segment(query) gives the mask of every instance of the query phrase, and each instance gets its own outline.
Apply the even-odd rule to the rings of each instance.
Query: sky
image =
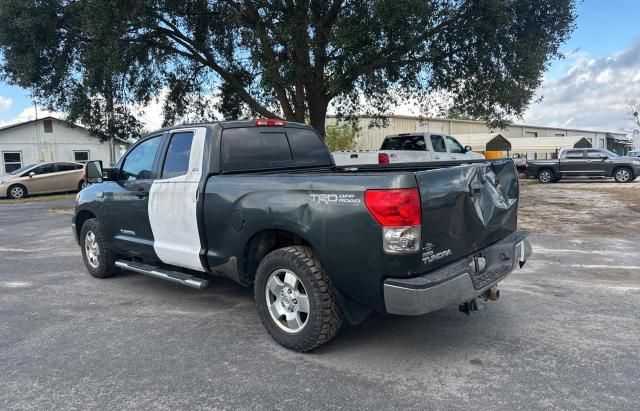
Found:
[[[516,119],[516,123],[614,131],[629,130],[631,125],[627,113],[626,100],[640,99],[640,0],[585,0],[579,2],[576,29],[569,40],[561,47],[565,59],[550,62],[550,66],[544,76],[543,84],[522,119]],[[33,119],[36,111],[26,90],[0,82],[0,126]],[[160,104],[155,104],[147,108],[142,119],[148,130],[158,128],[162,122]],[[38,109],[39,117],[47,114],[44,110]],[[412,114],[399,109],[395,114]]]

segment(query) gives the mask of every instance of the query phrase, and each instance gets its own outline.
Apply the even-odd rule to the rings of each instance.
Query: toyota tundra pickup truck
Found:
[[[606,149],[584,148],[582,149],[562,149],[556,160],[529,160],[526,164],[525,173],[538,179],[543,184],[554,182],[562,178],[581,177],[613,177],[617,183],[626,183],[634,181],[640,174],[640,159],[629,157],[621,156]]]
[[[341,151],[332,152],[336,165],[341,166],[376,164],[413,163],[436,162],[440,161],[485,159],[483,155],[472,151],[470,146],[463,147],[454,137],[438,134],[416,132],[391,135],[385,137],[379,150]]]
[[[334,338],[345,320],[356,325],[372,311],[401,315],[420,315],[458,304],[463,312],[472,312],[486,300],[498,298],[497,284],[531,255],[526,232],[516,231],[519,187],[512,160],[449,162],[337,168],[322,138],[307,125],[270,119],[179,126],[160,130],[141,138],[112,169],[103,169],[100,162],[87,163],[87,180],[93,184],[78,193],[72,224],[88,273],[102,279],[124,269],[200,289],[220,275],[253,289],[257,310],[266,330],[279,343],[295,351],[308,351]]]

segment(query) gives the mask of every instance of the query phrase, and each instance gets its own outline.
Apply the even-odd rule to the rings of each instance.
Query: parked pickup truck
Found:
[[[636,179],[640,174],[640,159],[628,157],[622,157],[606,149],[588,148],[590,149],[562,149],[557,160],[527,160],[526,173],[531,176],[535,177],[542,183],[550,183],[566,177],[585,176],[613,177],[618,183],[627,183]]]
[[[417,163],[456,160],[469,160],[484,159],[483,155],[473,152],[470,146],[463,147],[454,137],[444,135],[419,132],[391,135],[385,137],[379,151],[374,150],[354,151],[338,151],[333,153],[333,157],[337,166],[344,166],[374,164],[403,163]]]
[[[497,299],[496,284],[518,266],[522,266],[532,252],[523,232],[516,230],[519,188],[513,161],[508,160],[377,166],[345,169],[336,167],[320,136],[310,126],[270,119],[180,126],[156,131],[138,141],[112,169],[102,169],[101,162],[89,162],[86,175],[92,185],[78,193],[72,224],[88,272],[95,277],[106,278],[123,269],[202,289],[214,275],[225,276],[240,284],[253,287],[258,313],[267,331],[280,344],[297,351],[308,351],[334,338],[345,319],[355,325],[373,310],[400,315],[420,315],[459,303],[463,311],[473,312],[483,299]]]

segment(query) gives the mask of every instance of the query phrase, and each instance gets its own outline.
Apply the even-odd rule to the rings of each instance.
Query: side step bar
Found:
[[[208,280],[202,279],[192,275],[179,272],[162,269],[154,266],[140,263],[120,260],[116,260],[115,264],[117,267],[134,272],[165,280],[198,289],[203,289],[207,287],[209,283]]]

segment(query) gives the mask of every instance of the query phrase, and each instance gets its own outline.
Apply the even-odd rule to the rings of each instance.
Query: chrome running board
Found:
[[[208,281],[189,274],[163,269],[151,265],[134,262],[118,260],[114,263],[118,267],[130,271],[146,275],[198,289],[203,289],[207,287],[209,283]]]

